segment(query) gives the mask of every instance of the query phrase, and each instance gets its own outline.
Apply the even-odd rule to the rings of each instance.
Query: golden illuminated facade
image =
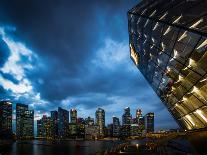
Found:
[[[143,0],[128,12],[129,31],[130,41],[130,55],[135,64],[150,84],[154,90],[182,128],[189,130],[203,128],[207,127],[207,51],[207,14],[206,10],[207,6],[207,1],[197,0],[193,1],[179,0]]]

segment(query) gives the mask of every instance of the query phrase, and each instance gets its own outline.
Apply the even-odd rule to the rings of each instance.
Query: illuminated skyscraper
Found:
[[[11,136],[12,134],[12,103],[8,101],[0,101],[0,139],[2,138],[6,138]]]
[[[16,133],[17,139],[30,139],[34,137],[34,111],[32,110],[28,110],[28,105],[17,103],[16,106]]]
[[[77,110],[75,109],[71,109],[70,112],[70,123],[77,123]]]
[[[96,112],[96,125],[100,126],[99,127],[99,134],[100,136],[104,136],[105,122],[105,111],[103,109],[99,108],[98,108]]]
[[[132,118],[131,114],[130,113],[130,108],[128,107],[127,106],[124,110],[124,114],[122,116],[122,124],[125,125],[131,124]]]
[[[147,113],[144,118],[145,118],[145,128],[146,132],[154,132],[154,113]]]
[[[51,137],[54,139],[58,137],[58,112],[56,111],[51,111]]]
[[[37,120],[37,136],[41,138],[45,138],[48,139],[52,138],[51,135],[51,128],[52,130],[51,125],[51,117],[47,117],[46,115],[42,115],[44,116],[39,120]]]
[[[113,116],[113,129],[112,127],[113,131],[113,136],[115,136],[115,137],[120,135],[120,122],[118,117]]]
[[[69,128],[68,130],[69,116],[69,111],[66,110],[59,107],[58,108],[58,132],[59,138],[63,138],[63,139],[67,137],[68,136]]]
[[[181,127],[188,130],[203,128],[207,127],[207,73],[207,26],[206,15],[207,1],[197,0],[143,0],[128,12],[128,21],[130,41],[130,55],[133,61],[143,75],[149,83]]]

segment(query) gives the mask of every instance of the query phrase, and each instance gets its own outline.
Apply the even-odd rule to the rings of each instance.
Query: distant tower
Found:
[[[58,108],[58,132],[59,138],[63,138],[63,139],[67,137],[68,136],[68,132],[69,116],[69,111],[66,110],[59,107]]]
[[[77,110],[75,109],[71,109],[70,112],[70,123],[72,123],[76,124],[77,122]]]
[[[104,136],[105,122],[105,111],[103,109],[99,108],[98,108],[96,112],[96,123],[99,127],[99,134],[100,136]]]
[[[145,116],[145,130],[148,132],[146,133],[150,132],[154,132],[154,113],[150,112],[152,113],[147,113]]]
[[[127,125],[131,124],[132,118],[131,114],[130,113],[130,108],[128,107],[127,106],[124,110],[124,114],[122,116],[122,123],[123,125]]]
[[[16,106],[16,133],[17,139],[29,139],[34,137],[34,110],[28,110],[28,105],[17,103]]]
[[[54,139],[58,137],[58,112],[56,111],[51,111],[51,137]]]
[[[5,138],[10,137],[12,134],[12,103],[8,101],[0,101],[0,140],[2,136],[2,138]]]
[[[115,136],[115,137],[120,135],[120,122],[118,117],[113,116],[113,136]]]

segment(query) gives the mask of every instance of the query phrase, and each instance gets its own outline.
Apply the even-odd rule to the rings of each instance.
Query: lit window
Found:
[[[187,37],[187,31],[186,31],[180,36],[181,37],[177,40],[180,41],[186,37]]]
[[[139,57],[137,52],[135,52],[134,47],[132,47],[131,43],[130,45],[130,54],[136,65],[138,65]]]
[[[153,30],[153,31],[156,30],[156,29],[159,25],[159,23],[157,22],[154,27]]]
[[[159,20],[161,20],[165,18],[168,13],[169,12],[164,12],[166,13],[162,16],[161,16]]]
[[[149,16],[152,17],[156,12],[156,10],[154,10],[152,14]]]
[[[179,17],[174,20],[176,21],[173,21],[173,24],[175,24],[179,22],[179,21],[182,17],[182,15],[179,16]]]
[[[186,115],[186,117],[190,122],[194,127],[195,125],[195,124],[191,116],[190,115]]]
[[[202,21],[203,23],[203,19],[201,19],[199,20],[191,26],[189,28],[195,29]]]
[[[198,114],[199,114],[200,117],[206,122],[207,122],[207,118],[204,116],[202,111],[198,109],[199,110],[194,111]]]
[[[170,32],[171,28],[172,29],[170,25],[165,32],[164,35],[165,35]]]
[[[200,45],[196,48],[199,49],[207,45],[207,39],[203,41],[204,42],[200,44]]]

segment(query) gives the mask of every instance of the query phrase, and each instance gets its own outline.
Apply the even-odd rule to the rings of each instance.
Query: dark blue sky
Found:
[[[148,112],[155,112],[155,125],[156,129],[174,128],[178,127],[167,110],[130,59],[129,54],[127,12],[133,6],[139,2],[136,0],[108,0],[98,1],[92,0],[88,1],[48,0],[44,1],[40,0],[27,1],[29,0],[9,1],[0,1],[0,99],[10,99],[16,102],[22,102],[29,105],[30,108],[35,110],[35,119],[39,119],[42,114],[49,114],[49,110],[55,110],[59,106],[67,109],[74,108],[78,109],[78,117],[85,117],[90,116],[94,117],[95,111],[99,106],[106,110],[106,122],[111,123],[113,114],[121,119],[123,113],[123,109],[128,105],[131,109],[132,115],[135,116],[135,110],[140,107],[145,115]]]

